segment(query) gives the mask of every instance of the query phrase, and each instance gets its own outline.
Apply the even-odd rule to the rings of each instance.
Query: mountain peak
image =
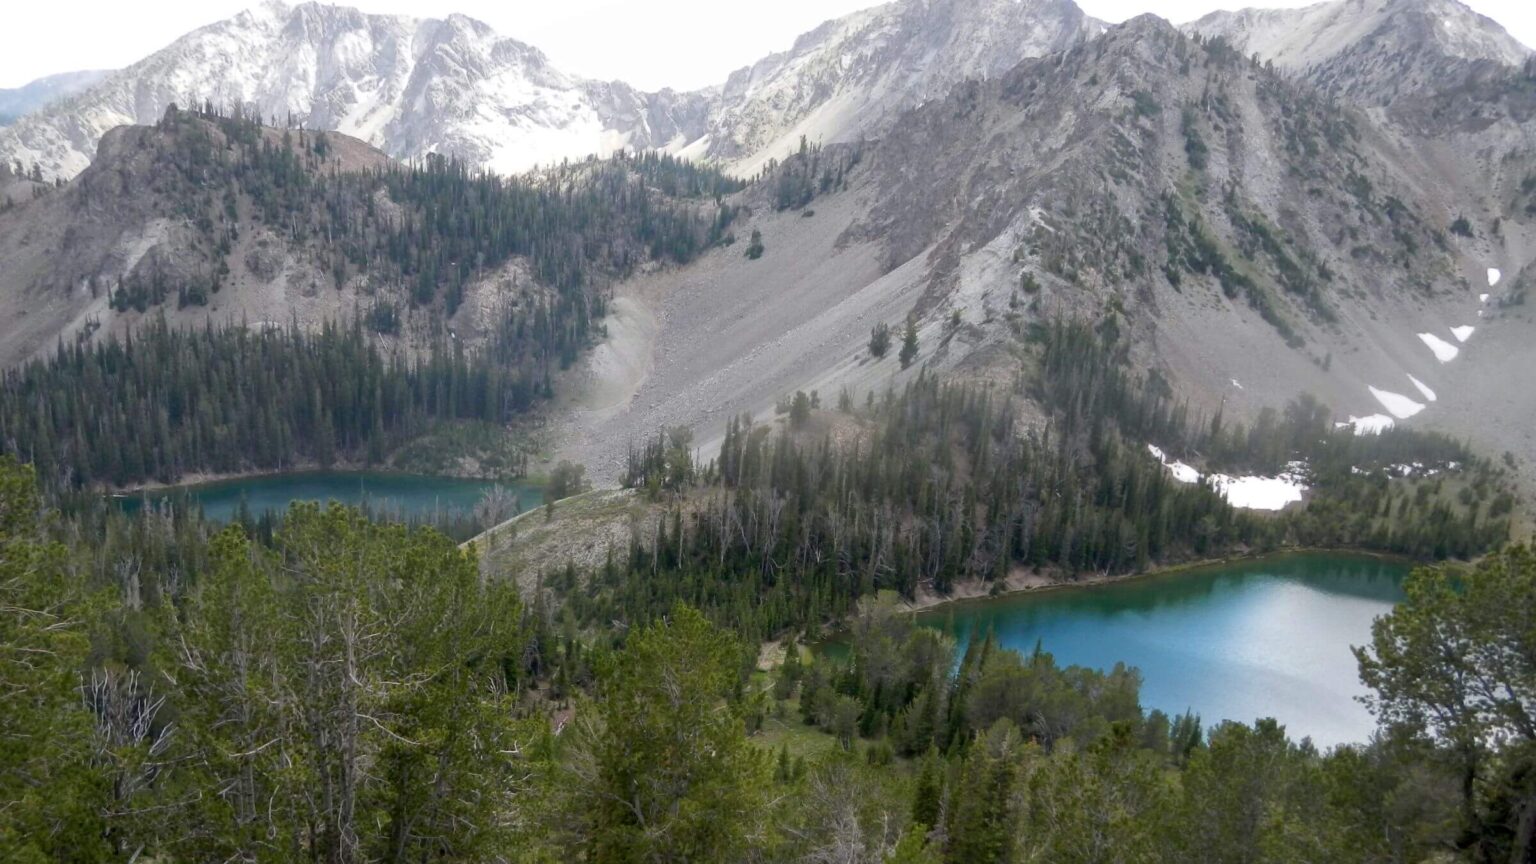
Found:
[[[262,0],[264,1],[242,11],[230,20],[250,25],[269,24],[288,21],[295,7],[281,0]]]
[[[1470,9],[1458,0],[1331,0],[1297,9],[1243,9],[1213,12],[1185,26],[1188,31],[1223,37],[1235,48],[1293,72],[1318,68],[1343,55],[1377,46],[1400,52],[1403,59],[1411,58],[1415,53],[1466,61],[1489,60],[1509,66],[1519,65],[1531,53],[1493,19]]]
[[[720,103],[699,153],[728,162],[740,174],[754,173],[769,159],[782,157],[797,147],[800,138],[829,143],[879,136],[903,111],[944,94],[961,81],[997,77],[1023,60],[1062,51],[1094,37],[1103,27],[1069,0],[899,0],[826,22],[797,39],[790,50],[771,55],[732,74],[722,89]]]

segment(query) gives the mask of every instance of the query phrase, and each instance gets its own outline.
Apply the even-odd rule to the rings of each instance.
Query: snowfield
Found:
[[[1347,422],[1340,422],[1335,424],[1336,428],[1352,427],[1356,435],[1379,434],[1393,427],[1395,419],[1385,414],[1374,414],[1361,417],[1350,416]]]
[[[1425,332],[1417,335],[1430,349],[1441,363],[1447,363],[1456,358],[1460,350],[1455,346],[1433,334]]]
[[[1306,490],[1304,464],[1294,461],[1287,466],[1287,471],[1276,477],[1266,477],[1254,475],[1242,476],[1211,474],[1204,478],[1233,506],[1238,508],[1277,511],[1294,502],[1301,501]],[[1167,469],[1176,481],[1186,483],[1200,483],[1203,477],[1196,469],[1180,461],[1169,461],[1161,448],[1148,443],[1148,451]]]
[[[1434,391],[1412,374],[1407,374],[1408,379],[1424,397],[1428,401],[1432,402],[1436,401],[1437,397]]]
[[[1383,407],[1397,419],[1407,419],[1417,414],[1424,409],[1425,405],[1417,402],[1406,396],[1394,392],[1383,390],[1372,386],[1368,388],[1372,394]]]
[[[1307,488],[1300,474],[1287,471],[1277,477],[1246,476],[1236,477],[1216,473],[1208,478],[1213,486],[1236,508],[1275,511],[1281,510],[1291,503],[1301,501]]]

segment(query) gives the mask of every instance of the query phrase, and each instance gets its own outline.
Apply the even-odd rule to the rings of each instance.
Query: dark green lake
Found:
[[[1143,675],[1142,704],[1172,714],[1193,708],[1209,727],[1222,718],[1250,722],[1265,715],[1277,718],[1295,739],[1310,735],[1319,746],[1366,740],[1374,727],[1373,718],[1355,698],[1363,693],[1351,647],[1369,641],[1371,622],[1402,598],[1401,584],[1410,566],[1397,562],[1339,555],[1297,554],[1228,564],[1095,586],[1016,594],[999,598],[956,603],[919,615],[919,622],[951,631],[963,652],[966,641],[992,628],[1003,645],[1028,653],[1038,641],[1062,663],[1110,669],[1117,660],[1139,667]]]
[[[496,481],[412,475],[380,472],[316,471],[269,475],[176,487],[125,497],[126,501],[159,500],[184,494],[200,504],[206,517],[222,521],[230,518],[243,503],[252,515],[273,511],[285,511],[293,501],[337,501],[350,505],[366,504],[376,512],[418,518],[469,512]],[[523,511],[541,503],[539,488],[524,481],[500,481],[501,485],[519,497]]]

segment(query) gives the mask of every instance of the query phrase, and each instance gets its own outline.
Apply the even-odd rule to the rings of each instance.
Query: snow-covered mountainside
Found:
[[[1334,0],[1298,9],[1249,9],[1214,12],[1185,26],[1185,31],[1224,39],[1244,55],[1255,55],[1285,71],[1301,74],[1326,91],[1370,104],[1385,104],[1400,94],[1420,92],[1444,81],[1448,73],[1483,60],[1514,67],[1528,59],[1532,51],[1511,36],[1497,23],[1455,0]]]
[[[84,70],[47,76],[30,82],[18,88],[0,89],[0,125],[4,125],[22,116],[88,88],[111,73],[107,70]]]
[[[1085,15],[1071,0],[899,0],[825,23],[800,37],[789,51],[772,55],[729,76],[710,119],[708,136],[686,151],[721,159],[740,173],[752,173],[767,158],[780,158],[797,146],[801,134],[813,142],[832,143],[879,136],[902,111],[945,94],[961,80],[996,77],[1022,60],[1062,51],[1103,31],[1103,25]]]
[[[517,172],[539,164],[623,147],[653,147],[691,138],[704,119],[703,97],[639,93],[621,83],[586,82],[553,68],[536,48],[499,36],[483,23],[455,14],[441,20],[367,14],[345,7],[271,2],[191,33],[73,98],[30,116],[0,132],[0,156],[42,166],[45,175],[71,177],[88,165],[104,132],[120,125],[153,123],[171,102],[254,106],[263,117],[356,136],[397,157],[410,158],[434,152],[449,153],[502,172]]]

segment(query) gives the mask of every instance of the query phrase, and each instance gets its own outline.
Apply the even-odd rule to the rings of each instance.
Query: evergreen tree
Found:
[[[899,354],[899,360],[903,369],[908,368],[918,355],[918,337],[915,320],[909,317],[906,323],[902,344]]]
[[[736,698],[741,648],[734,638],[685,605],[676,605],[668,618],[632,636],[623,651],[605,660],[599,671],[599,693],[590,746],[596,774],[584,780],[578,795],[590,820],[582,843],[595,861],[734,861],[742,852],[761,805],[758,794],[767,775],[765,758],[745,740],[742,707]]]
[[[100,808],[106,803],[93,765],[91,716],[83,709],[78,688],[87,653],[87,601],[67,568],[66,548],[48,538],[37,521],[42,508],[31,469],[0,456],[0,802],[0,859],[20,861],[106,861],[124,853],[104,841],[107,831]]]
[[[964,762],[961,779],[953,791],[946,829],[947,845],[944,851],[945,861],[968,864],[1013,861],[1014,832],[1017,816],[1014,794],[1018,779],[1018,761],[1021,744],[1017,731],[1009,721],[1002,720],[973,743]]]
[[[872,328],[869,346],[870,353],[876,360],[883,358],[889,349],[891,338],[889,325],[884,322],[879,322]]]
[[[930,750],[924,759],[917,781],[912,804],[911,823],[916,826],[923,826],[930,828],[938,826],[942,800],[942,790],[938,768],[938,755],[936,750]]]

